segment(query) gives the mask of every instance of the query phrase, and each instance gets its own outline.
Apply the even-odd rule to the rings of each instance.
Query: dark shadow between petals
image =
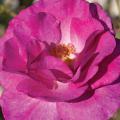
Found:
[[[92,17],[93,17],[100,21],[100,23],[105,27],[103,28],[107,31],[111,31],[110,30],[105,22],[99,18],[98,11],[97,7],[95,3],[90,3],[90,4],[89,8],[92,15]],[[113,26],[113,25],[112,24],[112,26]]]
[[[89,87],[85,92],[84,94],[79,97],[78,98],[67,101],[69,103],[75,103],[87,100],[93,96],[95,92],[95,90],[93,90]]]
[[[100,62],[98,66],[99,66],[99,69],[97,73],[93,78],[89,80],[87,84],[91,84],[90,85],[94,83],[94,82],[98,80],[103,76],[106,74],[108,67],[109,64],[116,58],[120,55],[120,41],[118,40],[116,40],[116,47],[113,52],[113,53],[106,57]],[[120,80],[116,80],[117,81],[112,83],[116,83],[118,81],[120,82]]]

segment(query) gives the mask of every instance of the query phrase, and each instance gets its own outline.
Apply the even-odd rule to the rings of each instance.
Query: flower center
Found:
[[[74,45],[69,43],[70,44],[64,45],[66,44],[59,44],[54,46],[51,50],[51,54],[63,60],[63,61],[67,61],[72,60],[75,58],[75,54],[74,54],[76,50],[75,49]]]

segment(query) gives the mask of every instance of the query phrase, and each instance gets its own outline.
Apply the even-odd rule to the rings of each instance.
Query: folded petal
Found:
[[[17,86],[22,80],[27,79],[31,79],[25,75],[22,75],[8,72],[2,71],[0,71],[0,84],[1,86],[9,91],[15,91]]]
[[[26,94],[29,96],[33,97],[34,98],[43,99],[49,101],[56,101],[54,102],[59,101],[59,102],[63,101],[66,101],[74,99],[79,97],[84,94],[84,93],[90,89],[90,87],[88,86],[84,86],[80,88],[74,87],[72,84],[68,83],[54,82],[54,86],[51,88],[49,88],[42,83],[41,81],[37,81],[30,79],[24,79],[24,81],[23,79],[17,87],[17,90]]]
[[[41,56],[40,59],[39,59],[32,64],[30,68],[31,73],[29,73],[33,76],[37,76],[35,77],[40,76],[37,78],[41,79],[47,77],[47,79],[55,80],[62,81],[67,81],[71,78],[73,74],[71,70],[67,64],[63,61],[60,59],[53,56],[47,55],[43,56]],[[47,80],[49,81],[51,80]]]
[[[4,51],[3,60],[3,69],[5,70],[14,71],[18,72],[16,71],[24,71],[26,69],[27,59],[26,53],[22,46],[20,46],[20,45],[16,38],[12,38],[8,40],[7,40],[4,45],[4,49],[3,53]]]
[[[83,50],[84,51],[80,54],[80,58],[78,58],[79,61],[77,62],[77,66],[79,62],[79,64],[80,66],[76,74],[79,73],[80,73],[80,74],[77,79],[75,77],[74,82],[75,80],[75,79],[79,82],[81,86],[82,85],[89,81],[89,80],[93,78],[92,77],[96,75],[97,71],[98,72],[103,75],[102,73],[106,73],[105,72],[107,68],[106,68],[109,63],[105,64],[105,66],[101,66],[103,65],[103,60],[107,58],[107,56],[111,55],[112,54],[117,53],[114,51],[116,46],[116,42],[114,36],[109,32],[105,32],[99,35],[90,43],[90,41],[88,41],[88,46],[87,44]],[[97,70],[101,69],[100,70],[100,71]]]
[[[70,0],[50,0],[52,1],[47,0],[44,0],[40,1],[32,7],[31,8],[34,12],[38,13],[40,11],[45,12],[49,12],[53,15],[57,17],[58,19],[63,20],[67,18],[69,16],[78,17],[82,18],[86,13],[86,17],[90,16],[89,6],[88,2],[87,2],[84,0],[74,0],[76,1]],[[60,11],[58,12],[55,11]]]
[[[117,45],[113,53],[114,54],[109,55],[107,58],[102,61],[102,63],[98,66],[101,66],[97,74],[91,79],[90,83],[92,83],[92,87],[95,89],[96,88],[101,87],[105,85],[112,84],[116,82],[117,82],[118,78],[119,80],[120,74],[120,44],[119,39],[116,44]],[[101,72],[99,71],[103,71],[103,73]],[[103,69],[104,67],[104,71]]]
[[[86,41],[90,39],[88,39],[94,32],[99,31],[103,31],[104,29],[101,23],[95,19],[93,18],[87,18],[89,19],[82,20],[78,18],[72,18],[70,36],[71,34],[71,41],[74,46],[75,46],[77,54],[78,53],[80,53],[83,49],[84,48],[86,43],[89,41]],[[79,26],[81,27],[78,27]]]
[[[113,32],[112,24],[110,18],[103,10],[100,6],[95,4],[91,4],[87,2],[84,0],[74,0],[76,1],[70,0],[62,0],[58,1],[54,0],[48,1],[50,0],[43,0],[39,2],[32,7],[31,6],[31,10],[35,12],[35,13],[42,12],[48,12],[55,16],[58,20],[62,21],[61,24],[61,31],[62,37],[61,41],[64,42],[70,42],[70,26],[72,19],[73,18],[77,18],[81,20],[89,19],[93,19],[93,17],[97,21],[102,24],[104,29],[107,30],[109,30]],[[87,29],[90,27],[86,27]],[[58,11],[60,12],[55,12]]]
[[[45,51],[46,47],[44,43],[38,40],[33,40],[29,41],[29,42],[26,47],[26,51],[28,59],[28,65],[30,65],[32,63],[40,56],[43,51]]]
[[[47,102],[42,100],[34,99],[23,94],[18,92],[10,92],[6,91],[2,96],[2,97],[0,101],[0,105],[2,106],[2,110],[4,115],[5,120],[26,120],[24,119],[29,120],[59,120],[56,106],[56,103],[52,102]]]
[[[119,84],[112,85],[105,87],[99,88],[101,89],[96,89],[95,93],[94,94],[91,98],[89,98],[86,100],[80,102],[68,103],[57,103],[58,112],[59,112],[61,118],[65,120],[97,120],[107,120],[111,118],[114,114],[120,107],[120,91],[119,93],[120,88],[120,84],[119,82]],[[120,79],[119,81],[120,82]]]
[[[45,56],[41,58],[38,62],[37,66],[41,69],[46,69],[53,70],[51,69],[55,70],[53,69],[58,70],[68,75],[68,76],[72,76],[72,72],[66,63],[60,59],[53,56]]]
[[[56,19],[56,17],[48,13],[43,12],[35,13],[29,8],[25,10],[24,10],[16,17],[11,21],[9,26],[7,30],[7,34],[11,34],[11,37],[16,36],[19,41],[20,41],[22,45],[27,45],[28,42],[32,39],[40,40],[46,42],[48,44],[55,43],[59,43],[59,42],[61,38],[60,24],[59,20]]]
[[[10,35],[8,34],[0,38],[0,71],[2,68],[2,64],[4,53],[4,45],[6,41],[6,40],[10,39]]]
[[[98,39],[99,42],[97,46],[95,52],[94,50],[94,54],[96,54],[96,55],[93,60],[89,67],[87,68],[88,70],[85,78],[84,81],[92,79],[93,76],[98,72],[100,72],[97,70],[102,69],[101,72],[102,72],[106,69],[105,66],[103,68],[101,64],[103,64],[103,60],[107,58],[107,56],[112,55],[110,54],[114,54],[114,51],[116,47],[116,41],[113,35],[109,32],[105,32],[105,33],[101,35]]]
[[[110,31],[114,34],[115,33],[113,29],[111,18],[108,16],[107,12],[105,12],[101,6],[99,4],[95,3],[91,3],[90,5],[89,3],[89,7],[91,12],[92,17],[93,17],[100,21],[103,25],[105,29],[105,30],[109,30]]]
[[[95,77],[95,78],[92,79],[96,79],[96,76],[100,78],[96,81],[96,82],[92,84],[92,88],[94,89],[100,87],[111,84],[117,81],[117,80],[120,76],[120,55],[119,57],[112,61],[108,66],[107,71],[102,77],[98,76],[98,73]]]

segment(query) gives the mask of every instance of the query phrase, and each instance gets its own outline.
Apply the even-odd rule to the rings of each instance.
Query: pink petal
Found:
[[[29,65],[35,61],[35,59],[37,59],[45,49],[46,48],[44,43],[38,40],[31,40],[33,41],[29,41],[27,46],[25,47],[27,47],[26,50],[28,58],[28,63]]]
[[[83,0],[75,0],[77,1],[69,0],[59,0],[61,1],[57,0],[59,1],[54,0],[48,1],[50,0],[41,0],[43,1],[39,1],[37,4],[33,4],[35,5],[31,7],[32,11],[34,11],[36,13],[40,12],[38,11],[43,12],[48,12],[52,14],[58,18],[58,19],[63,20],[67,18],[69,16],[77,17],[81,17],[81,19],[86,12],[86,17],[90,16],[89,5],[88,3]],[[60,11],[61,12],[56,12],[56,11]]]
[[[8,34],[0,38],[0,71],[2,68],[2,64],[4,53],[4,45],[6,41],[6,40],[10,38],[10,35]]]
[[[5,42],[4,47],[3,65],[3,69],[5,70],[16,71],[16,72],[19,71],[24,71],[26,68],[27,61],[26,54],[24,50],[20,45],[18,41],[14,38],[12,38]]]
[[[38,59],[33,63],[31,65],[29,68],[29,75],[33,77],[35,79],[43,81],[41,82],[46,82],[44,83],[48,86],[53,82],[56,80],[59,81],[64,82],[68,82],[72,76],[73,74],[72,72],[66,63],[65,63],[61,60],[53,56],[45,55],[42,56],[41,54],[41,57]]]
[[[100,73],[99,71],[97,75],[96,73],[96,76],[90,81],[92,84],[92,86],[95,90],[95,88],[110,84],[114,83],[115,81],[116,83],[120,76],[120,43],[119,41],[116,43],[117,45],[116,49],[115,49],[113,54],[109,56],[107,56],[109,57],[102,62],[102,66],[105,70],[106,68],[107,70],[100,74]],[[97,81],[94,80],[98,79],[97,80]],[[106,67],[107,65],[107,68]]]
[[[22,75],[8,72],[2,71],[0,71],[0,84],[1,86],[9,91],[15,91],[17,86],[22,80],[27,79],[31,79],[25,75]]]
[[[77,54],[78,53],[80,53],[83,49],[85,46],[85,44],[89,41],[87,41],[88,39],[94,32],[99,31],[103,31],[104,29],[100,22],[99,22],[95,19],[91,18],[83,20],[77,18],[73,18],[71,24],[71,41],[74,46],[75,46]]]
[[[99,43],[96,49],[95,53],[98,53],[96,57],[91,65],[88,70],[87,77],[86,75],[85,81],[88,80],[92,79],[93,76],[98,72],[99,75],[99,72],[102,73],[105,69],[108,69],[103,65],[105,65],[104,62],[105,58],[106,60],[108,56],[117,52],[114,51],[116,47],[116,41],[113,35],[110,34],[112,33],[107,32],[103,34],[100,38]],[[93,73],[91,77],[91,73],[95,68],[96,70],[94,71],[94,75]],[[116,71],[117,73],[115,74],[120,74],[118,73],[120,72]],[[101,72],[99,71],[99,70],[100,68]],[[108,64],[107,62],[106,66]],[[113,81],[115,80],[114,78]]]
[[[39,2],[32,7],[31,8],[35,13],[42,12],[48,12],[55,16],[58,20],[62,21],[61,25],[62,39],[63,43],[64,41],[69,42],[70,40],[70,26],[72,18],[77,18],[81,20],[88,19],[88,18],[90,19],[94,18],[102,24],[105,30],[109,30],[113,32],[114,34],[111,21],[110,17],[103,11],[103,10],[99,5],[91,4],[90,4],[84,0],[74,0],[76,1],[70,0],[62,0],[58,1],[54,0],[48,1],[50,0],[43,0]],[[60,12],[55,12],[58,11]],[[89,28],[88,26],[87,28]]]
[[[97,89],[92,97],[80,102],[79,101],[77,102],[72,103],[72,100],[71,103],[57,103],[58,112],[59,112],[61,118],[65,120],[97,120],[107,120],[111,118],[114,114],[120,107],[120,91],[119,93],[120,88],[120,84],[114,84],[116,85],[106,86],[108,87],[103,87],[99,89]]]
[[[2,105],[2,109],[4,116],[5,120],[59,120],[56,106],[56,103],[43,101],[43,100],[34,99],[23,94],[18,92],[4,92],[4,93],[1,100],[0,101],[1,107]]]
[[[29,71],[28,75],[33,79],[38,81],[39,82],[40,82],[45,85],[45,86],[49,88],[53,88],[54,86],[55,81],[56,83],[56,78],[50,70],[44,69],[34,68],[36,69],[30,70]]]
[[[59,42],[61,38],[60,23],[53,15],[43,12],[35,13],[29,8],[23,11],[16,17],[11,21],[7,31],[7,34],[11,34],[11,38],[12,36],[16,36],[19,41],[24,45],[28,45],[27,44],[29,41],[34,39],[43,41],[47,43],[47,44],[54,43],[59,43]]]
[[[66,83],[55,82],[53,88],[49,88],[47,87],[43,84],[42,83],[41,81],[37,81],[30,79],[24,79],[24,81],[23,79],[17,87],[17,91],[18,89],[19,91],[24,93],[34,98],[43,99],[49,101],[66,101],[74,99],[79,97],[85,93],[89,88],[90,90],[89,86],[85,86],[80,88],[77,88],[73,86],[72,85],[67,83],[65,84]]]
[[[106,32],[105,33],[100,35],[97,39],[94,40],[99,42],[98,43],[95,49],[93,49],[95,50],[91,52],[91,49],[96,45],[92,46],[92,43],[90,47],[92,48],[88,49],[87,46],[84,47],[87,47],[83,50],[83,52],[84,50],[83,55],[80,62],[80,67],[81,67],[78,72],[80,73],[80,77],[78,76],[80,78],[77,78],[77,81],[81,83],[78,83],[81,85],[85,83],[91,79],[92,79],[93,76],[97,73],[99,69],[101,70],[101,64],[99,67],[100,62],[102,65],[102,60],[104,60],[108,55],[112,54],[115,48],[116,44],[116,42],[113,35],[110,34],[112,33]],[[89,59],[85,58],[87,57],[86,55],[88,55],[88,57]],[[91,56],[91,57],[90,59],[89,57]],[[101,71],[100,72],[104,71],[103,70]],[[87,49],[88,51],[85,50]],[[81,71],[83,72],[80,72]]]
[[[62,72],[71,77],[73,73],[72,72],[66,63],[60,59],[53,56],[47,55],[42,57],[41,56],[40,60],[36,61],[33,65],[32,63],[32,66],[30,66],[35,68],[35,66],[39,69],[44,69],[53,70],[57,70]]]
[[[104,11],[102,7],[98,4],[97,3],[94,3],[90,4],[90,9],[92,16],[98,20],[103,24],[105,29],[108,30],[109,30],[113,33],[115,33],[113,29],[113,27],[111,19],[108,15],[107,12]]]

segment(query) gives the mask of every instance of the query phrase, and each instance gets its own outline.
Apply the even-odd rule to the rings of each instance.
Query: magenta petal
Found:
[[[30,78],[24,75],[17,74],[3,71],[1,71],[0,74],[0,84],[1,86],[9,91],[15,91],[17,86],[22,80],[26,79],[30,79]]]
[[[72,76],[72,72],[66,63],[61,60],[58,58],[51,56],[45,56],[43,59],[42,57],[38,64],[39,68],[42,69],[56,70],[58,70],[62,72],[71,77]]]
[[[108,69],[104,67],[106,66],[102,66],[104,61],[102,61],[108,57],[106,56],[112,55],[110,54],[114,54],[114,52],[116,45],[116,41],[113,35],[109,32],[105,32],[99,39],[99,43],[95,51],[95,53],[98,53],[94,60],[88,69],[88,72],[86,76],[85,81],[87,80],[87,81],[91,79],[92,79],[93,76],[98,72],[100,72],[100,73],[104,71],[106,69]],[[97,70],[101,69],[102,70],[101,72],[99,71]],[[117,73],[115,74],[120,74],[118,73],[120,72],[116,71]],[[103,67],[102,69],[100,68]],[[92,77],[91,75],[92,73]]]
[[[0,70],[2,70],[2,66],[3,67],[2,65],[4,56],[4,45],[6,41],[10,38],[10,35],[8,34],[0,38]]]
[[[26,68],[27,61],[27,57],[25,52],[24,50],[20,45],[18,41],[14,38],[12,38],[5,42],[3,61],[3,68],[4,70],[17,71],[15,72],[20,71],[24,71]]]
[[[107,56],[113,53],[114,50],[116,46],[116,42],[114,36],[109,32],[105,32],[105,33],[101,35],[99,39],[99,43],[97,47],[95,52],[98,53],[96,60],[97,64],[99,62]]]
[[[31,65],[28,72],[29,76],[33,77],[32,78],[42,82],[44,84],[48,87],[50,88],[54,86],[54,82],[57,81],[67,82],[72,76],[73,74],[72,72],[66,63],[65,63],[61,60],[57,58],[53,57],[55,56],[44,55],[46,56],[42,55],[44,56],[40,57],[41,58],[37,60],[32,64]]]
[[[90,9],[92,16],[93,17],[100,21],[103,25],[105,29],[106,30],[110,30],[113,34],[114,32],[111,19],[108,15],[107,12],[104,11],[102,7],[98,4],[97,3],[94,3],[90,4]]]
[[[59,120],[56,106],[56,103],[43,101],[44,100],[39,100],[31,98],[21,93],[17,92],[4,92],[3,96],[2,94],[2,99],[0,101],[0,105],[2,106],[2,110],[5,118],[5,120]]]
[[[81,102],[73,103],[57,103],[58,113],[59,111],[60,117],[64,120],[96,120],[107,120],[112,117],[115,112],[120,108],[120,88],[120,84],[110,85],[112,86],[103,87],[101,88],[96,90],[94,95],[90,98]]]
[[[44,69],[40,69],[36,68],[38,69],[35,68],[34,70],[30,70],[28,74],[32,79],[37,80],[37,81],[42,83],[43,84],[47,87],[49,88],[53,88],[54,86],[54,84],[56,80],[56,78],[50,70]]]
[[[40,12],[48,12],[52,14],[58,18],[58,19],[62,20],[66,19],[67,16],[72,16],[81,17],[81,19],[86,12],[86,17],[88,17],[90,13],[89,8],[89,4],[83,0],[79,0],[75,1],[71,0],[50,0],[52,1],[47,0],[43,0],[43,1],[38,2],[38,4],[35,4],[32,8],[31,6],[32,11],[36,12],[37,14],[40,10]],[[55,11],[60,11],[58,12]],[[79,12],[80,11],[82,12]]]
[[[102,24],[104,29],[112,31],[114,34],[113,30],[111,20],[108,16],[99,5],[91,4],[90,4],[84,0],[75,0],[77,1],[69,0],[62,0],[58,1],[54,0],[48,1],[50,0],[44,0],[39,2],[32,7],[31,8],[35,13],[44,12],[48,12],[55,16],[58,20],[62,21],[61,24],[62,40],[63,41],[70,41],[70,29],[71,19],[73,18],[77,18],[81,20],[89,19],[93,19],[93,18],[97,20],[98,22]],[[87,26],[86,28],[88,29],[89,27]],[[56,12],[56,11],[60,11],[61,12]]]
[[[75,87],[70,84],[66,83],[54,82],[54,84],[53,88],[49,88],[44,85],[41,81],[37,81],[30,79],[23,79],[25,80],[21,81],[19,85],[17,86],[17,90],[19,90],[19,91],[24,93],[34,98],[36,98],[41,99],[41,98],[46,100],[49,101],[66,101],[74,99],[79,97],[85,93],[89,88],[90,90],[89,86],[86,86],[78,88]]]
[[[112,54],[115,48],[116,44],[116,42],[113,35],[110,34],[112,33],[106,32],[102,34],[100,34],[102,35],[97,38],[94,40],[98,41],[98,45],[97,45],[95,50],[94,50],[91,54],[90,49],[93,47],[91,43],[91,48],[88,49],[89,48],[83,48],[86,50],[84,51],[83,49],[83,59],[82,57],[80,63],[80,67],[79,69],[81,70],[77,70],[79,71],[77,72],[81,74],[78,77],[80,78],[77,78],[77,81],[81,83],[78,84],[82,85],[89,81],[91,78],[92,80],[92,77],[96,74],[101,67],[101,64],[99,67],[99,65],[102,61],[104,59],[111,54]],[[91,55],[94,55],[91,57],[92,59],[88,59],[89,58],[90,58]],[[101,72],[103,71],[104,68],[102,69],[103,70],[98,72]],[[85,57],[87,57],[87,56],[88,55],[88,58]],[[86,49],[88,50],[87,52]],[[87,63],[86,61],[87,60]]]
[[[39,55],[40,57],[40,55],[45,49],[46,48],[44,43],[38,40],[32,40],[30,41],[29,41],[26,47],[27,50],[26,50],[28,58],[28,62],[29,66]]]
[[[35,39],[43,41],[49,44],[52,43],[59,43],[61,38],[60,23],[53,15],[43,12],[35,13],[28,8],[28,9],[23,11],[18,15],[20,16],[15,17],[10,23],[10,25],[7,31],[7,34],[11,34],[11,36],[16,36],[17,38],[22,44],[27,45],[27,41],[28,43],[31,39]]]
[[[85,46],[86,43],[88,39],[94,32],[99,31],[103,31],[104,29],[101,23],[95,19],[94,18],[90,18],[88,19],[82,20],[78,18],[73,18],[71,24],[71,32],[70,30],[71,34],[71,39],[72,45],[73,43],[76,49],[76,52],[79,53],[82,51]],[[78,27],[79,26],[81,27]]]
[[[105,32],[101,31],[96,31],[92,33],[92,36],[91,34],[87,40],[86,39],[85,45],[81,53],[79,53],[76,57],[76,58],[73,63],[73,68],[75,69],[79,67],[80,65],[81,68],[87,64],[88,64],[90,60],[92,62],[95,57],[96,57],[98,53],[95,52],[96,48],[99,43],[99,39],[101,39],[99,37]]]
[[[93,79],[93,81],[96,81],[92,84],[92,88],[95,89],[99,87],[101,87],[105,85],[111,84],[115,82],[119,79],[120,75],[120,55],[115,58],[114,59],[114,54],[110,56],[109,56],[107,60],[102,63],[105,70],[105,65],[108,64],[107,69],[105,73],[103,73],[104,75],[100,77],[100,73],[96,74],[96,75]],[[109,61],[112,60],[112,61],[110,64]],[[97,80],[97,81],[94,80],[98,79]],[[116,51],[115,53],[117,53]]]
[[[67,64],[63,61],[60,59],[53,56],[45,55],[47,56],[44,56],[42,57],[32,64],[30,70],[31,68],[33,72],[34,70],[34,73],[35,77],[38,73],[39,75],[40,76],[46,76],[44,77],[48,76],[49,78],[50,79],[54,79],[56,78],[54,78],[51,76],[50,78],[49,74],[47,76],[47,73],[51,72],[54,76],[55,77],[57,78],[55,79],[59,81],[66,81],[66,80],[71,78],[73,74],[71,70]],[[46,69],[46,73],[45,74],[41,71],[45,71]],[[40,78],[41,80],[41,77],[39,77]]]

